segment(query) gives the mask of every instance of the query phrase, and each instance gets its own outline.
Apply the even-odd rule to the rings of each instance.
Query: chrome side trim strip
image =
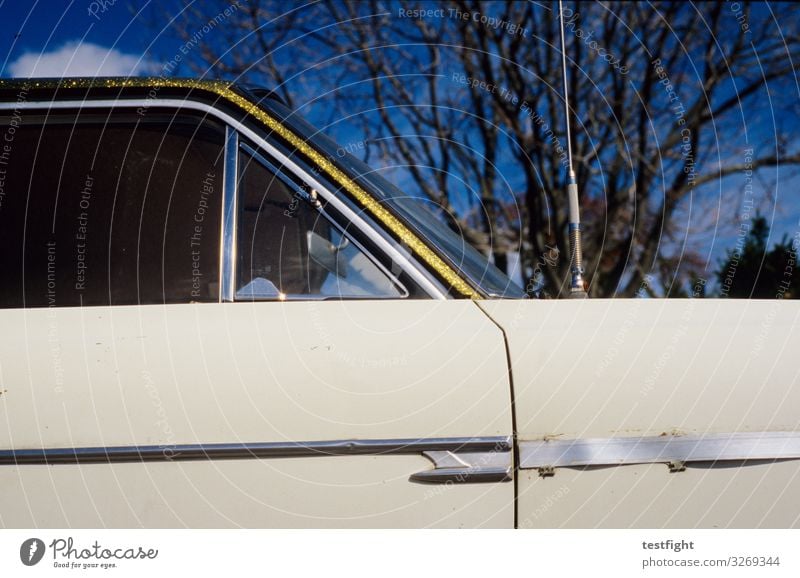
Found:
[[[260,135],[231,116],[210,105],[192,100],[170,99],[147,100],[147,99],[100,99],[81,101],[42,101],[10,102],[0,103],[0,110],[18,109],[31,110],[106,108],[125,108],[150,107],[179,108],[201,111],[221,120],[256,143],[271,156],[296,177],[307,183],[315,189],[347,219],[369,238],[411,277],[434,299],[448,299],[449,295],[440,282],[432,279],[421,263],[407,253],[402,246],[375,230],[353,209],[295,161],[284,154]]]
[[[365,440],[340,440],[330,441],[227,443],[126,446],[0,450],[0,464],[116,463],[121,462],[198,460],[211,459],[242,459],[355,455],[404,455],[431,452],[450,452],[457,453],[492,452],[511,453],[512,443],[510,437],[499,437]]]
[[[235,284],[237,213],[237,181],[238,159],[238,133],[228,125],[226,132],[224,178],[223,223],[221,250],[221,302],[234,302]]]
[[[548,472],[557,467],[608,466],[633,464],[666,463],[675,471],[680,471],[684,463],[699,462],[800,459],[800,432],[749,432],[741,433],[710,434],[689,436],[665,436],[556,440],[523,441],[519,443],[521,469],[541,469]]]

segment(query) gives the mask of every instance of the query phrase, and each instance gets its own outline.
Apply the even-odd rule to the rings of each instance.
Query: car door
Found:
[[[800,304],[791,301],[684,299],[618,299],[585,301],[483,302],[480,306],[504,328],[508,337],[514,385],[520,462],[518,508],[520,527],[794,527],[800,524],[800,514],[795,497],[800,489],[800,375],[794,355],[800,346]]]
[[[375,239],[385,239],[337,211],[333,192],[313,187],[299,174],[289,172],[255,132],[241,137],[223,113],[187,103],[179,110],[150,106],[134,114],[137,102],[86,103],[80,106],[27,103],[11,152],[0,219],[4,279],[0,307],[0,525],[8,527],[224,527],[513,526],[513,503],[510,388],[502,333],[473,302],[431,296],[410,258],[398,262]]]

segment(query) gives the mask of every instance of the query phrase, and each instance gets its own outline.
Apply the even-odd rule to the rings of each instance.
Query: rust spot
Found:
[[[551,466],[546,466],[538,468],[538,473],[541,478],[546,478],[555,476],[555,469]]]

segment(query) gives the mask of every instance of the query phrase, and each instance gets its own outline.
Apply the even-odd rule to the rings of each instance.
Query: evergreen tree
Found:
[[[747,235],[740,238],[735,247],[728,250],[725,259],[716,273],[720,287],[720,296],[724,297],[773,299],[778,298],[800,298],[800,270],[797,260],[799,237],[792,239],[785,235],[771,250],[766,249],[770,228],[766,219],[758,214],[752,221]]]

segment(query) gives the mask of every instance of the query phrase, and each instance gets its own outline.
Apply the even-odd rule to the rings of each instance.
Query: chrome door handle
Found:
[[[479,452],[428,451],[421,453],[433,462],[434,469],[418,472],[411,475],[409,480],[424,483],[472,483],[503,482],[511,480],[513,466],[511,448],[507,446],[500,446],[489,451]]]

